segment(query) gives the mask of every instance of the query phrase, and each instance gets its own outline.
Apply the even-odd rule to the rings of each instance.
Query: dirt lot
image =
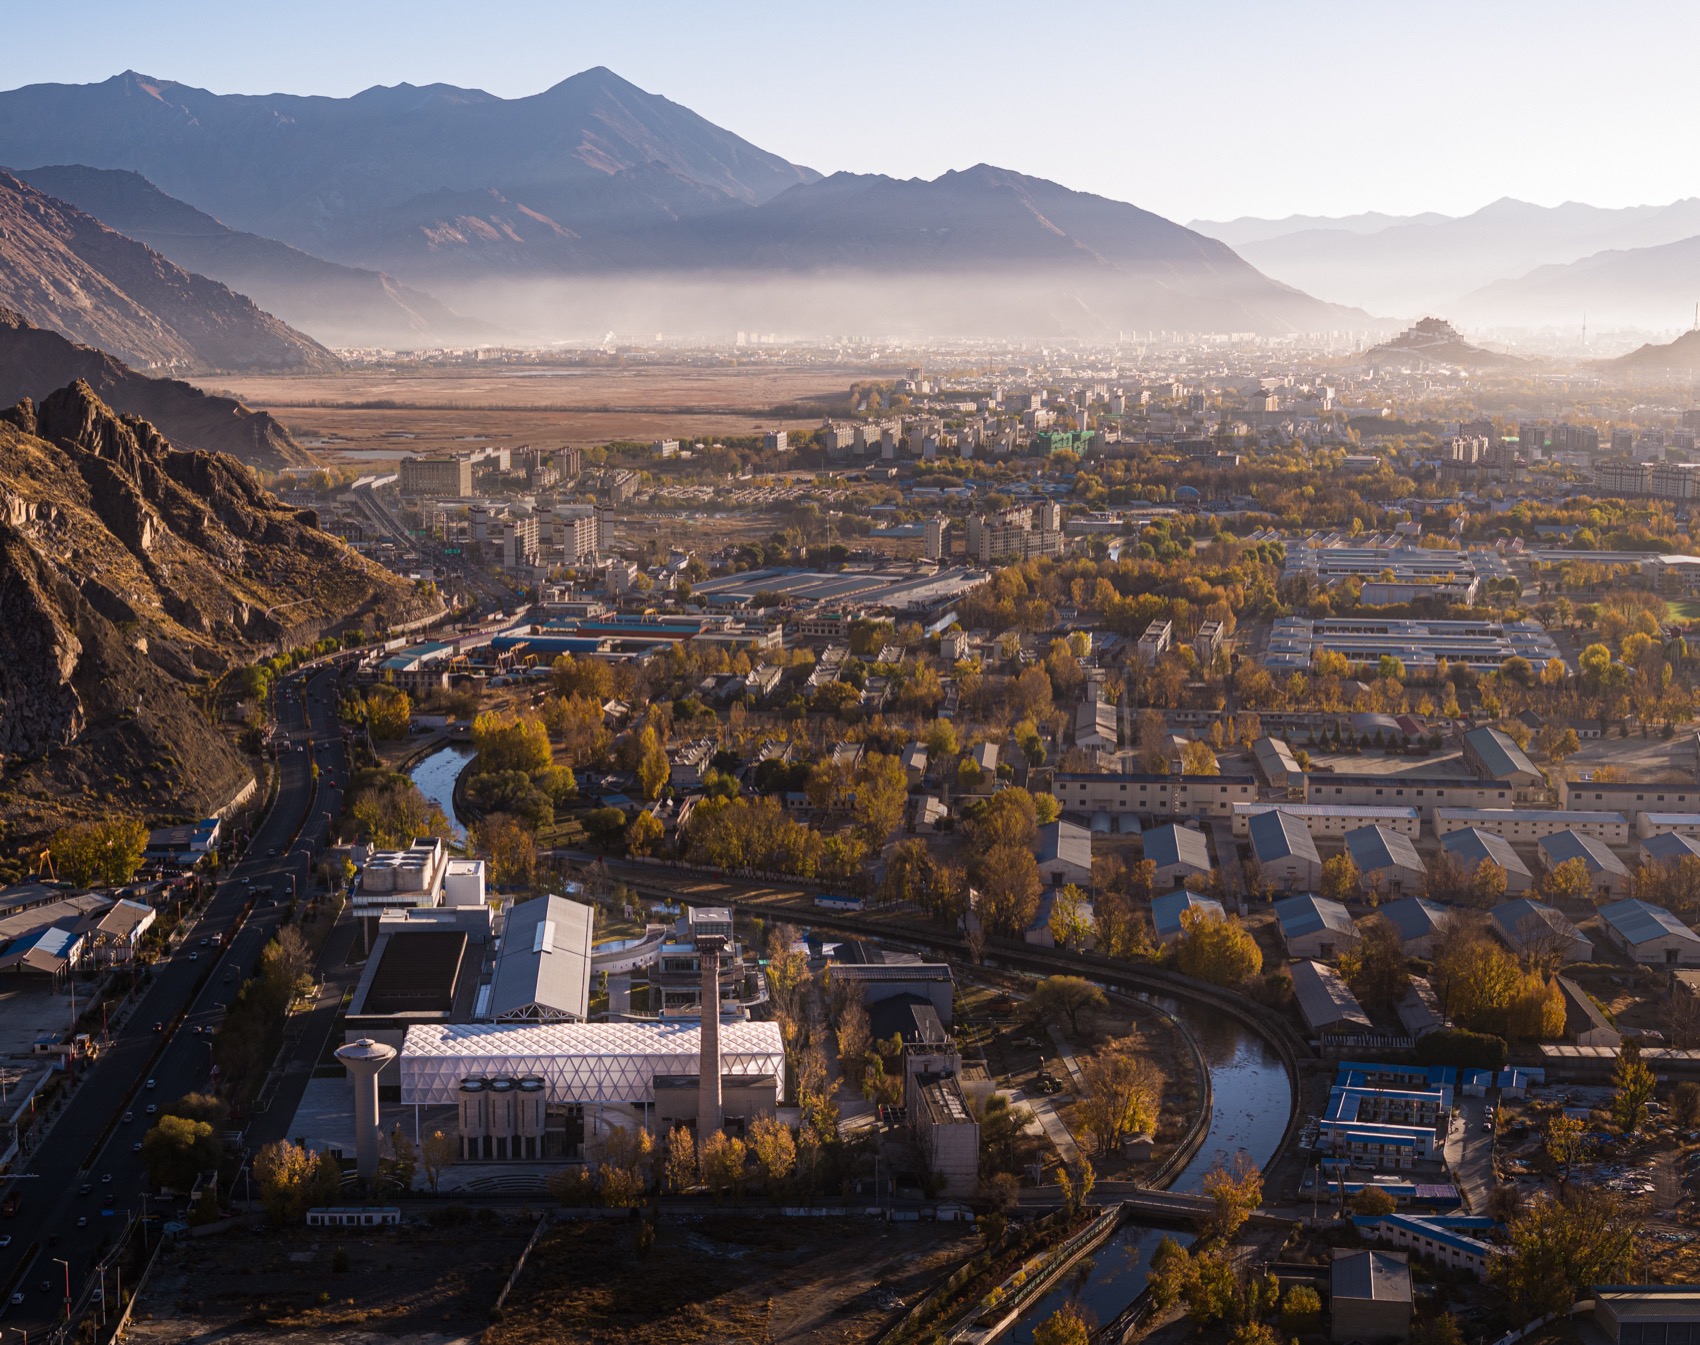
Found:
[[[550,1231],[532,1255],[501,1320],[485,1337],[485,1345],[605,1345],[685,1345],[696,1342],[737,1345],[742,1342],[849,1342],[870,1340],[922,1292],[979,1247],[967,1225],[890,1225],[860,1220],[755,1218],[728,1216],[664,1220],[656,1242],[646,1253],[636,1250],[636,1222],[564,1224]]]
[[[413,453],[528,443],[591,445],[614,439],[648,440],[663,437],[693,439],[747,435],[766,430],[815,428],[826,408],[869,371],[845,367],[706,367],[657,365],[626,368],[539,367],[522,370],[459,368],[391,371],[361,370],[333,376],[225,375],[216,390],[273,413],[306,445],[330,461],[365,466]]]
[[[140,1300],[126,1339],[140,1345],[171,1345],[214,1340],[231,1345],[470,1345],[488,1323],[488,1313],[535,1224],[535,1215],[442,1228],[416,1222],[392,1231],[308,1236],[308,1230],[282,1235],[261,1227],[179,1242],[165,1252]],[[346,1270],[335,1256],[339,1249],[347,1254]]]

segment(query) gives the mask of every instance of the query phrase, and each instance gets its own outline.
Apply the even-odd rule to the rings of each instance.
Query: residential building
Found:
[[[950,556],[949,519],[942,517],[934,517],[926,520],[924,527],[924,553],[927,559],[942,560]]]
[[[1593,961],[1594,945],[1569,919],[1552,907],[1527,897],[1501,903],[1494,907],[1489,918],[1491,929],[1512,952],[1519,954],[1555,954],[1561,964]]]
[[[1426,871],[1411,838],[1402,832],[1376,824],[1348,831],[1344,836],[1345,847],[1359,873],[1362,885],[1367,889],[1390,895],[1419,891],[1425,883]]]
[[[1236,808],[1257,798],[1257,786],[1254,776],[1192,776],[1161,774],[1096,774],[1058,771],[1053,776],[1052,789],[1063,812],[1090,817],[1100,813],[1112,816],[1132,815],[1144,818],[1207,817],[1233,817]]]
[[[1630,877],[1627,867],[1607,846],[1596,838],[1577,831],[1561,831],[1542,837],[1537,844],[1537,856],[1543,870],[1549,873],[1561,865],[1579,859],[1589,872],[1597,899],[1612,900],[1624,895],[1628,888]]]
[[[1631,898],[1602,907],[1598,913],[1602,928],[1609,941],[1633,960],[1647,966],[1662,967],[1700,967],[1700,937],[1664,908]]]
[[[1684,1340],[1692,1342],[1700,1335],[1700,1287],[1687,1284],[1642,1284],[1622,1286],[1598,1286],[1593,1289],[1593,1324],[1611,1345],[1677,1345]]]
[[[1213,666],[1218,653],[1222,651],[1226,643],[1226,632],[1223,622],[1216,620],[1208,620],[1201,623],[1192,643],[1192,648],[1200,669],[1207,671]]]
[[[1139,659],[1148,665],[1155,665],[1164,653],[1172,647],[1173,639],[1173,627],[1171,621],[1159,619],[1151,622],[1141,636],[1136,647],[1136,652]]]
[[[413,497],[464,498],[472,495],[473,464],[469,455],[447,455],[428,457],[403,457],[399,467],[399,489],[402,496]]]
[[[1471,1234],[1478,1232],[1487,1232],[1495,1222],[1488,1216],[1460,1216],[1424,1215],[1396,1212],[1389,1214],[1352,1217],[1361,1238],[1400,1249],[1436,1265],[1467,1272],[1479,1280],[1485,1279],[1494,1253],[1493,1245]]]
[[[1243,837],[1249,835],[1251,820],[1264,812],[1279,811],[1301,820],[1315,836],[1343,837],[1347,832],[1366,826],[1379,826],[1412,838],[1418,837],[1421,829],[1421,815],[1415,807],[1282,803],[1236,803],[1232,810],[1234,834]]]
[[[1572,781],[1560,779],[1557,784],[1560,807],[1567,810],[1594,810],[1620,813],[1631,822],[1637,822],[1642,812],[1673,813],[1700,813],[1700,787],[1690,784],[1635,781]]]
[[[1473,730],[1463,736],[1462,758],[1485,779],[1498,781],[1513,786],[1518,792],[1518,800],[1526,799],[1532,791],[1545,787],[1544,776],[1510,737],[1498,728],[1488,726]]]
[[[1074,707],[1073,732],[1075,746],[1103,752],[1112,752],[1118,747],[1117,707],[1113,704],[1095,699]]]
[[[1526,809],[1436,808],[1434,820],[1435,833],[1442,837],[1453,831],[1468,829],[1484,831],[1510,841],[1532,842],[1561,831],[1571,831],[1591,836],[1610,845],[1627,845],[1629,824],[1622,813]]]
[[[1374,1250],[1342,1251],[1337,1252],[1330,1273],[1330,1339],[1337,1342],[1403,1340],[1410,1338],[1413,1312],[1413,1295],[1409,1263],[1402,1255]]]
[[[1169,824],[1143,832],[1144,858],[1154,861],[1153,890],[1161,892],[1185,883],[1190,877],[1209,874],[1213,870],[1207,838],[1203,832],[1193,828]]]
[[[1261,881],[1274,891],[1307,891],[1315,889],[1321,881],[1321,860],[1310,832],[1304,821],[1283,809],[1275,809],[1254,815],[1247,826],[1253,855]]]
[[[1669,831],[1643,836],[1638,845],[1638,857],[1641,865],[1660,864],[1674,864],[1684,860],[1700,859],[1700,838]]]
[[[1566,1019],[1564,1037],[1580,1046],[1615,1048],[1621,1046],[1622,1036],[1606,1017],[1601,1008],[1587,992],[1569,978],[1563,976],[1555,978],[1565,1002]]]
[[[1432,956],[1436,944],[1452,920],[1451,909],[1421,896],[1412,896],[1388,903],[1378,908],[1376,915],[1386,920],[1398,934],[1403,952],[1407,956],[1427,959]]]
[[[1092,851],[1092,834],[1088,828],[1062,819],[1039,828],[1036,846],[1036,857],[1041,876],[1049,886],[1057,887],[1072,883],[1085,889],[1091,885]]]
[[[1275,902],[1274,909],[1282,944],[1289,958],[1331,960],[1358,944],[1361,934],[1343,904],[1311,893],[1304,893]]]
[[[1151,917],[1158,944],[1167,948],[1183,931],[1181,916],[1188,911],[1198,911],[1205,917],[1218,920],[1227,919],[1222,903],[1214,898],[1204,897],[1183,888],[1153,898],[1151,904]]]
[[[1300,768],[1289,745],[1282,740],[1266,736],[1253,741],[1252,752],[1257,771],[1272,788],[1302,795],[1308,778]]]
[[[1311,1033],[1369,1031],[1373,1024],[1336,970],[1319,962],[1305,960],[1292,963],[1289,968],[1296,1003]]]
[[[1466,827],[1440,835],[1441,848],[1454,859],[1465,873],[1473,875],[1481,864],[1488,863],[1504,872],[1506,892],[1511,894],[1527,892],[1532,886],[1533,878],[1529,869],[1507,839],[1496,834],[1472,827]]]
[[[1505,783],[1394,774],[1342,774],[1313,772],[1305,776],[1305,802],[1317,804],[1415,807],[1430,820],[1438,807],[1509,808],[1518,800],[1514,786]]]

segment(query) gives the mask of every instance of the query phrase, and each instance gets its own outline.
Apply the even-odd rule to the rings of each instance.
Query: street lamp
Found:
[[[61,1258],[50,1258],[56,1263],[61,1265],[64,1270],[65,1295],[64,1299],[66,1319],[68,1324],[71,1319],[71,1293],[70,1288],[69,1265],[68,1261]]]

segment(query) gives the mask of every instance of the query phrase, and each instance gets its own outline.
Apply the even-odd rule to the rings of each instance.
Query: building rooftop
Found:
[[[1700,842],[1692,837],[1672,832],[1663,832],[1646,837],[1641,843],[1641,850],[1648,860],[1657,863],[1666,863],[1688,858],[1700,858]]]
[[[1508,735],[1493,726],[1483,726],[1465,735],[1464,742],[1466,749],[1473,752],[1482,763],[1491,778],[1503,780],[1523,777],[1539,781],[1541,774],[1523,751]]]
[[[1601,907],[1598,912],[1600,919],[1617,932],[1625,943],[1633,945],[1672,935],[1689,942],[1700,944],[1700,937],[1666,909],[1633,898]]]
[[[1157,827],[1144,833],[1144,857],[1151,860],[1160,868],[1181,864],[1203,872],[1212,869],[1207,838],[1201,830],[1171,824]]]
[[[1334,1299],[1370,1300],[1408,1304],[1412,1302],[1412,1284],[1409,1264],[1404,1258],[1377,1251],[1362,1250],[1341,1254],[1333,1261],[1331,1269],[1331,1294]]]
[[[500,1022],[582,1020],[588,1016],[593,910],[587,905],[551,895],[516,904],[509,912],[496,962],[486,1016]]]
[[[386,1015],[413,1012],[449,1012],[455,1001],[460,965],[469,937],[463,929],[437,929],[433,930],[399,930],[388,933],[361,1005],[361,1012]]]
[[[1151,904],[1151,918],[1157,938],[1161,940],[1178,935],[1181,931],[1181,914],[1188,910],[1198,910],[1216,919],[1225,919],[1225,911],[1222,903],[1214,898],[1202,897],[1183,888],[1153,898]]]
[[[1574,859],[1581,859],[1593,874],[1603,873],[1623,877],[1628,877],[1628,869],[1605,843],[1591,836],[1572,830],[1567,830],[1544,836],[1536,843],[1544,863],[1550,869]]]
[[[1319,863],[1320,858],[1308,827],[1301,817],[1282,808],[1251,815],[1248,825],[1253,848],[1259,863],[1277,862],[1287,857]]]
[[[1293,984],[1295,998],[1307,1024],[1312,1031],[1342,1025],[1368,1029],[1372,1026],[1369,1018],[1337,972],[1324,964],[1306,960],[1293,963],[1289,968]]]
[[[1399,868],[1424,872],[1424,866],[1412,840],[1407,834],[1378,825],[1371,825],[1346,832],[1342,840],[1361,874],[1371,874],[1384,869]]]
[[[1501,903],[1493,908],[1488,918],[1513,950],[1550,937],[1568,940],[1587,940],[1570,920],[1554,908],[1526,896]]]
[[[1440,839],[1442,848],[1455,857],[1464,868],[1472,870],[1481,863],[1486,862],[1497,865],[1509,874],[1518,874],[1528,878],[1533,875],[1507,839],[1472,826],[1443,834]]]
[[[1310,893],[1290,897],[1275,903],[1273,908],[1284,938],[1291,939],[1318,932],[1326,929],[1357,938],[1356,927],[1345,906],[1339,902]]]
[[[1378,907],[1378,914],[1389,921],[1405,941],[1435,936],[1442,933],[1451,921],[1452,911],[1447,907],[1423,897],[1405,897]]]

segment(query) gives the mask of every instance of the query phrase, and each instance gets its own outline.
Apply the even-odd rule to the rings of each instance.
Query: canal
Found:
[[[1280,1057],[1261,1037],[1235,1019],[1207,1007],[1183,1001],[1160,1001],[1196,1039],[1211,1077],[1213,1104],[1212,1118],[1200,1151],[1169,1186],[1174,1191],[1199,1192],[1204,1174],[1217,1162],[1243,1150],[1262,1167],[1267,1165],[1275,1153],[1293,1110],[1292,1084]],[[1166,1232],[1129,1223],[1118,1230],[1090,1259],[1040,1299],[1002,1339],[1016,1345],[1031,1345],[1034,1330],[1071,1298],[1099,1324],[1111,1321],[1144,1289],[1151,1256]],[[1191,1233],[1168,1232],[1184,1245],[1191,1241]]]
[[[454,803],[454,792],[456,781],[474,754],[470,745],[454,744],[439,749],[420,760],[408,773],[425,798],[440,807],[450,823],[453,837],[457,842],[465,840],[465,831],[456,814]]]

